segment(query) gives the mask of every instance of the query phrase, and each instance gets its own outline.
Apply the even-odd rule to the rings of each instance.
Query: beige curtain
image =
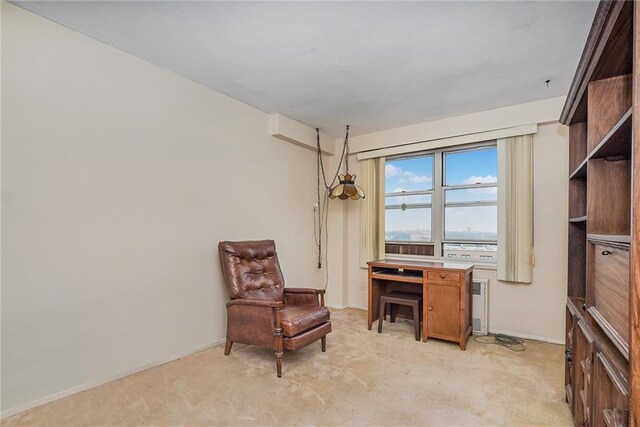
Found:
[[[360,266],[367,269],[367,262],[373,260],[384,258],[385,252],[384,230],[385,224],[384,179],[385,161],[384,157],[364,160],[360,162],[360,184],[365,193],[365,198],[360,201]]]
[[[533,135],[525,135],[497,140],[498,157],[498,248],[497,279],[509,282],[532,283],[533,244]]]

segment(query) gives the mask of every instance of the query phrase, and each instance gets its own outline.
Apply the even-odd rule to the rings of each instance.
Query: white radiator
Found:
[[[486,335],[488,332],[487,316],[488,306],[488,289],[489,279],[474,279],[472,285],[472,330],[474,335]]]

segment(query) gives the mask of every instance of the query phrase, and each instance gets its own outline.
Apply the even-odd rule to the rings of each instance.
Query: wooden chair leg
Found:
[[[233,342],[227,339],[226,342],[224,351],[224,355],[228,356],[230,353],[233,343]]]
[[[277,372],[277,376],[279,379],[282,375],[282,358],[284,346],[283,339],[283,334],[281,322],[281,313],[280,308],[274,308],[275,320],[275,326],[274,330],[275,340],[275,351]]]
[[[382,325],[386,315],[385,310],[386,312],[386,303],[385,303],[381,301],[380,306],[379,312],[378,329],[378,333],[382,333]]]
[[[415,332],[415,337],[416,341],[420,341],[420,328],[419,305],[416,301],[413,305],[413,317]]]
[[[322,352],[326,352],[326,336],[323,336],[321,339],[321,346]]]
[[[390,307],[390,323],[395,323],[396,319],[397,308],[397,304],[395,304],[389,303]]]
[[[282,358],[283,352],[279,351],[277,351],[275,352],[276,360],[277,376],[279,379],[282,375]]]

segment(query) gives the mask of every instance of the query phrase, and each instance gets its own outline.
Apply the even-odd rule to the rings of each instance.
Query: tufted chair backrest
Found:
[[[224,241],[219,243],[218,248],[223,274],[231,295],[231,299],[244,298],[278,301],[283,301],[284,279],[279,264],[274,240],[262,240],[260,241],[248,241],[236,242]]]

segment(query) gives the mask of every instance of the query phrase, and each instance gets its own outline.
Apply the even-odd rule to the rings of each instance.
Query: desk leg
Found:
[[[379,319],[379,308],[381,292],[381,288],[387,285],[385,285],[380,283],[380,281],[371,278],[371,273],[369,273],[368,294],[368,330],[372,330],[372,324]]]
[[[425,271],[423,271],[424,278],[423,276],[423,291],[422,295],[423,307],[423,322],[422,341],[427,343],[428,337],[428,301],[427,284],[425,279],[426,275]]]

